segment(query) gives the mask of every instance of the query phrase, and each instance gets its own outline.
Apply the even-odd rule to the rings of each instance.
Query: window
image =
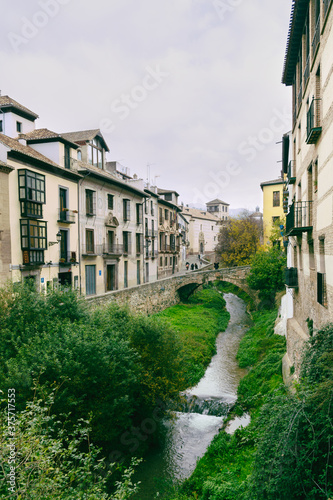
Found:
[[[86,190],[86,215],[89,216],[94,216],[96,213],[95,207],[95,192],[91,190],[87,189]]]
[[[143,220],[143,208],[142,204],[138,204],[137,202],[136,207],[136,223],[137,225],[142,224]]]
[[[115,252],[115,235],[114,231],[108,231],[107,236],[108,246],[107,248],[109,253],[112,253],[114,250]]]
[[[88,163],[97,167],[98,168],[103,169],[104,167],[104,150],[100,140],[96,138],[88,144]]]
[[[136,237],[136,254],[141,254],[143,245],[143,241],[142,234],[138,234],[137,232]]]
[[[124,264],[124,288],[127,288],[128,286],[128,261],[125,261]]]
[[[63,222],[67,222],[68,208],[68,202],[67,204],[68,196],[68,190],[65,188],[61,188],[60,186],[59,191],[59,220]]]
[[[274,191],[273,194],[273,207],[279,207],[280,205],[280,191]]]
[[[169,212],[166,208],[165,210],[165,220],[168,220],[169,218]]]
[[[3,130],[3,122],[4,121],[0,120],[0,131],[2,134]]]
[[[60,257],[61,261],[66,262],[70,261],[69,260],[68,249],[68,231],[66,230],[62,230],[61,228],[60,232],[61,236],[60,245]]]
[[[150,204],[151,215],[154,216],[154,205],[152,200],[151,199]]]
[[[168,265],[168,259],[169,258],[165,257],[165,267],[169,266]]]
[[[108,210],[113,210],[114,208],[114,195],[110,194],[107,194],[107,202]]]
[[[70,147],[67,145],[65,145],[65,150],[64,165],[66,169],[70,169],[71,163],[70,151]]]
[[[123,234],[123,250],[124,254],[131,254],[131,233],[126,231],[124,231]]]
[[[146,200],[144,201],[145,209],[145,214],[148,214],[148,201]]]
[[[17,121],[16,124],[16,131],[19,133],[23,132],[22,131],[22,123]]]
[[[21,248],[23,252],[23,264],[40,264],[44,263],[44,251],[47,247],[47,221],[27,220],[20,219],[21,239]]]
[[[167,201],[172,201],[172,193],[167,193],[164,195],[164,199]]]
[[[86,229],[86,253],[94,253],[94,230],[92,229]]]
[[[315,267],[314,248],[314,242],[313,240],[309,240],[308,242],[309,252],[309,267],[310,269],[314,269]]]
[[[20,169],[18,172],[19,194],[19,198],[21,207],[21,217],[27,217],[42,218],[42,204],[45,204],[45,176],[25,169]]]
[[[130,200],[128,199],[124,199],[123,202],[123,219],[126,223],[126,221],[130,221]]]
[[[160,267],[163,267],[163,257],[160,257]]]
[[[137,284],[139,285],[141,282],[141,278],[140,274],[141,274],[140,266],[140,262],[138,259],[137,264]]]

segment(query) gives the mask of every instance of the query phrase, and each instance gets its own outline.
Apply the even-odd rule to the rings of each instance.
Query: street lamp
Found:
[[[57,241],[52,241],[51,243],[51,241],[47,244],[50,246],[54,246],[52,245],[59,244],[61,241],[61,233],[59,230],[58,233],[57,232],[56,237]]]

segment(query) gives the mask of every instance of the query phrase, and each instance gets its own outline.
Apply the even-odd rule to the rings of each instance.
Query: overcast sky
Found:
[[[1,13],[0,58],[1,69],[0,88],[3,95],[8,95],[38,114],[37,128],[45,127],[58,133],[89,129],[100,128],[109,147],[108,159],[118,161],[140,177],[157,183],[159,187],[177,190],[183,203],[201,205],[217,197],[229,203],[231,207],[252,209],[263,204],[260,182],[277,178],[281,169],[281,144],[276,144],[291,127],[291,92],[281,81],[292,0],[106,0],[4,0]]]

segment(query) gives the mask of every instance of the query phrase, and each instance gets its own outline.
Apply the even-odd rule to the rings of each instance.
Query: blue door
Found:
[[[85,266],[86,286],[86,295],[92,295],[96,294],[96,266],[94,265],[87,265]]]

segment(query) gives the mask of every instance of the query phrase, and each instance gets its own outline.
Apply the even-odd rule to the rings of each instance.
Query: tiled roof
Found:
[[[178,196],[180,195],[174,190],[167,190],[158,188],[158,194],[161,194],[174,193]]]
[[[21,137],[25,138],[28,141],[36,141],[41,140],[56,139],[71,143],[75,148],[79,147],[75,143],[65,138],[61,135],[49,130],[50,129],[43,128],[41,129],[37,129],[26,134],[20,134],[20,138]]]
[[[0,134],[0,143],[6,146],[12,150],[26,155],[30,157],[56,167],[63,168],[51,160],[29,146],[26,146],[22,144],[17,140],[9,137],[3,134]]]
[[[115,176],[111,173],[106,170],[103,170],[90,164],[88,164],[82,161],[77,161],[77,168],[79,172],[88,171],[94,174],[103,179],[108,180],[112,183],[116,184],[124,189],[135,192],[143,197],[148,197],[147,193],[125,181]]]
[[[29,115],[35,119],[37,119],[38,115],[33,112],[13,99],[8,96],[0,96],[0,108],[5,107],[13,107]]]
[[[284,184],[284,182],[282,178],[277,179],[263,182],[260,185],[262,189],[262,186],[271,185]]]
[[[194,218],[196,218],[214,221],[220,221],[220,220],[216,215],[212,214],[207,211],[203,211],[198,209],[186,207],[184,207],[182,212],[185,216],[188,215]]]
[[[94,129],[92,130],[78,131],[74,132],[62,133],[61,136],[68,141],[76,143],[90,141],[94,139],[97,136],[101,139],[104,145],[104,148],[108,151],[110,150],[109,149],[99,129]]]
[[[211,201],[206,203],[206,205],[212,205],[221,204],[229,206],[229,204],[219,199],[215,199]]]

